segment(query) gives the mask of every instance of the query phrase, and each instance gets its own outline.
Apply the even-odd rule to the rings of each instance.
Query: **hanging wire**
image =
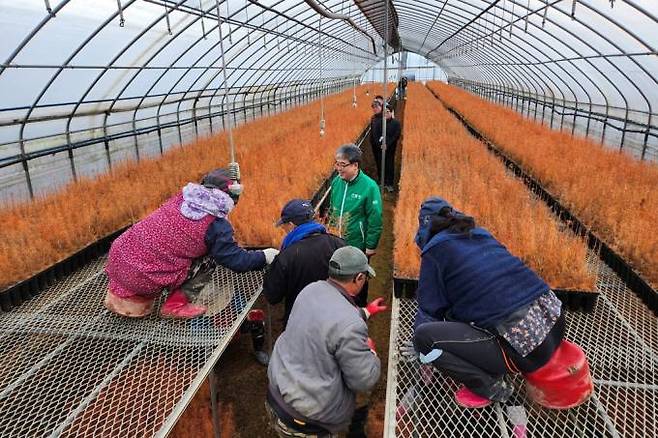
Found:
[[[200,19],[202,31],[202,35],[205,41],[205,39],[207,39],[206,31],[205,29],[204,18],[203,20],[205,14],[202,14]],[[199,0],[199,8],[203,13],[202,1],[203,0]]]
[[[545,0],[545,5],[543,17],[542,22],[542,29],[544,26],[546,21],[549,4],[548,5],[549,0]]]
[[[233,32],[229,22],[228,19],[230,19],[229,0],[226,0],[227,23],[228,33],[228,39],[230,44],[232,45],[233,43],[232,38],[232,34]]]
[[[494,38],[495,32],[495,21],[496,17],[495,12],[495,8],[492,8],[492,11],[489,13],[492,15],[491,22],[491,30],[490,34],[491,38],[491,46],[493,46],[495,41],[495,36]],[[487,32],[489,31],[488,27],[489,23],[489,19],[486,23],[487,27]]]
[[[51,6],[49,0],[44,0],[45,2],[45,6],[47,11],[50,15],[54,17],[55,15]]]
[[[120,27],[124,27],[125,25],[125,21],[123,13],[123,8],[121,2],[121,0],[117,0],[117,5],[120,18],[119,25]]]
[[[230,153],[230,162],[235,164],[235,149],[232,131],[231,116],[233,111],[229,104],[228,93],[228,80],[226,70],[225,52],[224,51],[222,28],[222,22],[220,10],[220,1],[216,0],[216,4],[218,25],[220,49],[224,86],[224,100],[226,107],[231,110],[225,112],[227,123],[226,123],[228,134]]]
[[[528,0],[527,5],[527,9],[525,19],[525,25],[524,32],[527,33],[528,29],[528,23],[530,12],[530,0]]]
[[[291,48],[290,47],[290,41],[292,37],[288,36],[284,30],[283,34],[284,34],[287,47],[288,52],[290,52]],[[286,30],[291,30],[291,28],[290,28]]]
[[[385,38],[383,43],[384,53],[384,71],[383,90],[384,104],[382,108],[382,140],[380,145],[382,154],[381,155],[381,177],[380,184],[383,189],[384,184],[386,145],[386,139],[387,121],[385,116],[386,110],[386,104],[388,100],[387,88],[388,72],[387,68],[388,68],[387,60],[388,54],[388,43],[390,39],[389,32],[389,1],[386,0],[385,15]]]
[[[166,21],[167,28],[169,35],[172,35],[172,32],[170,22],[169,11],[166,3],[162,3],[164,4]]]
[[[355,54],[356,46],[356,30],[352,27],[352,47],[350,51],[350,56],[352,65],[353,79],[353,89],[352,104],[353,108],[357,108],[356,84],[357,80],[356,73],[356,58]],[[352,3],[350,3],[348,10],[348,14],[351,18],[352,12]]]
[[[573,0],[571,14],[571,18],[574,19],[575,17],[576,8],[577,0]]]
[[[275,36],[277,49],[280,50],[280,43],[279,32],[280,34],[279,27],[279,19],[278,15],[276,16],[275,17]]]
[[[323,92],[324,84],[323,80],[322,59],[322,46],[321,48],[322,40],[321,42],[322,30],[321,26],[322,24],[322,18],[320,15],[319,19],[318,30],[318,47],[319,65],[320,87],[320,137],[323,137],[325,133],[324,105]]]
[[[506,0],[503,0],[501,14],[501,18],[499,34],[499,41],[502,41],[504,25],[504,18],[505,14]]]
[[[266,49],[267,47],[267,38],[266,40],[267,35],[265,19],[265,15],[266,11],[264,10],[263,9],[261,16],[262,20],[262,24],[263,40],[263,48]]]
[[[513,30],[513,25],[515,18],[515,13],[514,15],[515,10],[515,6],[516,2],[514,1],[512,1],[511,16],[510,20],[509,35],[511,38]]]
[[[245,23],[249,23],[249,19],[248,10],[250,3],[248,0],[245,0],[245,5],[244,9],[245,13],[245,19],[246,17]],[[251,33],[247,27],[246,33],[247,31],[247,44],[249,45],[251,44],[250,39],[250,35]]]

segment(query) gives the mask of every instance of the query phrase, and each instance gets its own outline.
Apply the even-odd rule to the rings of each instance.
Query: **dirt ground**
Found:
[[[267,378],[266,367],[257,363],[253,356],[250,336],[246,335],[229,345],[221,357],[215,371],[218,377],[219,387],[220,436],[242,438],[274,437],[274,433],[269,427],[264,405],[266,397]],[[383,296],[389,305],[389,310],[374,317],[368,324],[370,337],[375,341],[378,354],[381,360],[381,378],[371,394],[367,431],[369,437],[383,437],[384,426],[386,386],[386,380],[390,326],[390,308],[393,286],[392,278],[393,266],[393,250],[392,219],[396,195],[384,192],[383,231],[376,256],[371,259],[371,263],[377,273],[377,277],[371,280],[369,291],[369,300]],[[170,436],[180,438],[214,436],[211,414],[209,387],[206,382],[201,388]],[[375,179],[375,166],[369,144],[366,140],[364,147],[364,159],[363,168],[366,173]],[[273,342],[281,331],[282,305],[272,307]],[[402,120],[404,106],[400,104],[396,110],[396,118]],[[399,176],[400,145],[396,154],[396,177]],[[256,304],[256,308],[267,309],[266,301],[261,297]]]

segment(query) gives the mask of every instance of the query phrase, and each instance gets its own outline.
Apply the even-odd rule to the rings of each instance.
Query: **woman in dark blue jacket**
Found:
[[[547,363],[563,338],[565,325],[560,302],[545,282],[518,258],[514,256],[484,228],[476,227],[474,219],[455,210],[443,199],[433,196],[421,205],[416,243],[422,250],[419,284],[417,292],[418,308],[415,324],[414,345],[422,363],[430,363],[463,385],[455,395],[457,402],[464,407],[483,407],[494,401],[506,401],[512,393],[512,386],[503,380],[508,371],[533,372]]]

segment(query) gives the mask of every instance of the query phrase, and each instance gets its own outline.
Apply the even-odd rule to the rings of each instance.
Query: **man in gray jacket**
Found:
[[[355,409],[355,393],[369,391],[380,377],[380,361],[375,352],[372,340],[368,337],[367,318],[386,309],[379,301],[360,309],[354,302],[353,297],[357,295],[369,276],[376,275],[363,252],[351,245],[336,250],[329,261],[329,280],[311,283],[302,290],[294,303],[286,329],[276,341],[268,369],[268,398],[266,406],[271,418],[273,427],[280,437],[302,437],[307,436],[330,437],[347,429]]]

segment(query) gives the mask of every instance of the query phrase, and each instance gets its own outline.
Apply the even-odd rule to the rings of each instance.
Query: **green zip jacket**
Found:
[[[358,174],[352,181],[348,182],[337,176],[332,180],[330,202],[330,225],[341,235],[348,245],[354,246],[362,250],[371,249],[376,249],[381,235],[382,227],[382,198],[377,183],[360,170]]]

